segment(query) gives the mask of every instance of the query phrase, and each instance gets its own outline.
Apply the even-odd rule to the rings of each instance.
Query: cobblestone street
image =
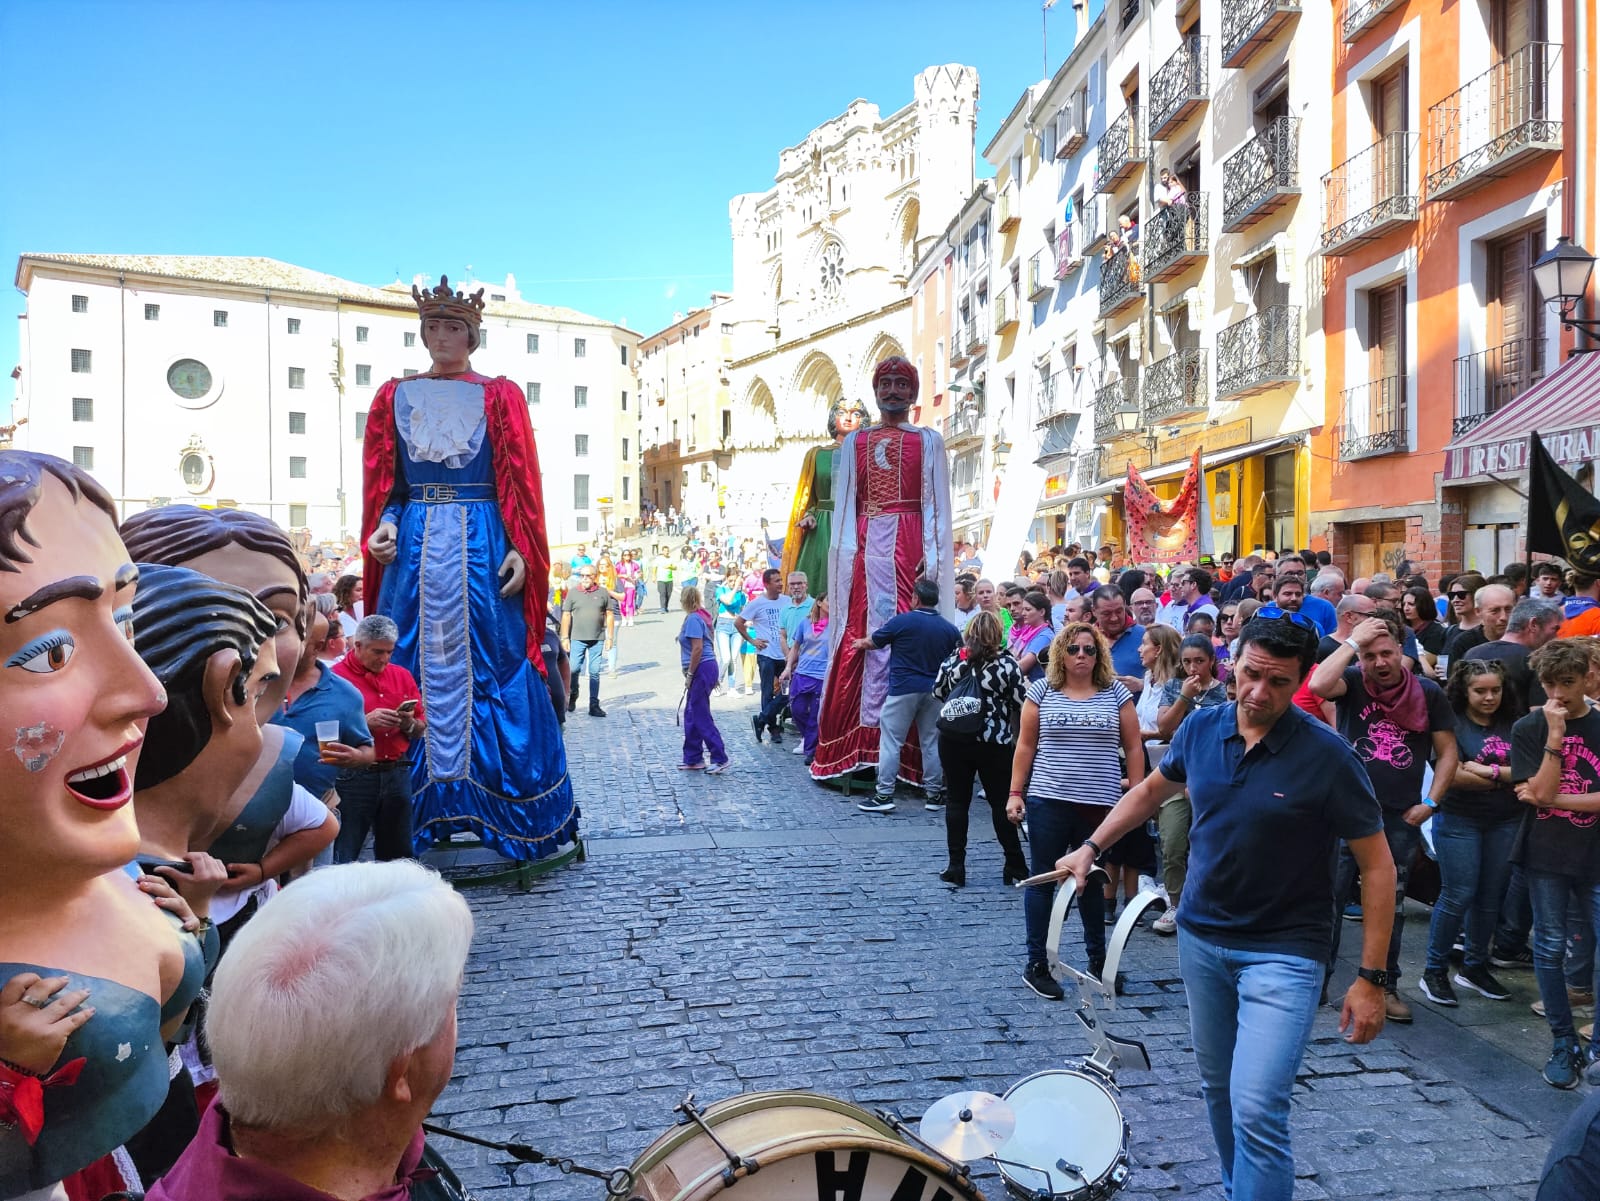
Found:
[[[603,680],[606,719],[570,715],[568,757],[582,805],[590,858],[537,881],[529,892],[491,888],[469,891],[479,928],[462,995],[457,1075],[434,1118],[481,1137],[522,1142],[596,1166],[626,1165],[676,1121],[672,1108],[692,1090],[703,1105],[752,1089],[809,1088],[915,1120],[936,1097],[967,1088],[1001,1093],[1024,1076],[1080,1057],[1089,1045],[1065,1006],[1044,1001],[1022,985],[1022,896],[1002,886],[1000,853],[976,814],[967,889],[956,891],[935,879],[944,862],[942,818],[907,798],[892,815],[864,815],[838,794],[812,785],[791,746],[757,745],[750,732],[751,697],[718,697],[712,705],[734,764],[721,778],[679,771],[677,616],[652,613],[621,633],[621,675]],[[1582,1095],[1552,1091],[1536,1074],[1549,1045],[1542,1021],[1529,1012],[1531,973],[1505,972],[1517,995],[1500,1006],[1468,996],[1448,1018],[1416,997],[1416,956],[1425,940],[1426,910],[1410,923],[1405,984],[1418,1019],[1359,1049],[1341,1041],[1334,1009],[1320,1015],[1295,1096],[1296,1198],[1527,1198],[1554,1133]],[[1144,929],[1133,936],[1123,963],[1130,983],[1109,1027],[1146,1043],[1154,1070],[1119,1075],[1134,1167],[1126,1198],[1222,1197],[1218,1169],[1200,1098],[1174,944]],[[602,1197],[599,1182],[506,1162],[501,1154],[435,1139],[477,1197]],[[990,1201],[1004,1196],[992,1168],[977,1178]],[[1081,965],[1082,945],[1074,932],[1069,954]]]

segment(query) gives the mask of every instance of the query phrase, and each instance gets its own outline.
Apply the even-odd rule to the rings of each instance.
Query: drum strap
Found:
[[[423,1122],[423,1129],[429,1133],[500,1151],[521,1162],[553,1166],[564,1175],[580,1175],[605,1181],[607,1196],[611,1198],[627,1198],[632,1194],[636,1183],[634,1173],[628,1168],[600,1169],[584,1166],[569,1158],[544,1153],[524,1144],[495,1142],[477,1137],[429,1122]]]

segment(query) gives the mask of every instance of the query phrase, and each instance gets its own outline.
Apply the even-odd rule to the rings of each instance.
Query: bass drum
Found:
[[[1064,1201],[1098,1201],[1116,1194],[1128,1180],[1128,1127],[1111,1088],[1087,1072],[1053,1069],[1025,1077],[1003,1096],[1014,1110],[1016,1122],[1012,1137],[995,1152],[1003,1180],[1014,1195],[1035,1200],[1043,1194]]]
[[[891,1128],[870,1113],[839,1099],[809,1091],[774,1091],[738,1095],[707,1107],[700,1115],[716,1139],[690,1120],[657,1139],[631,1166],[636,1178],[634,1201],[704,1201],[737,1184],[740,1198],[796,1201],[960,1201],[983,1201],[980,1193],[951,1164],[905,1142]],[[731,1167],[728,1153],[753,1162],[757,1167]]]

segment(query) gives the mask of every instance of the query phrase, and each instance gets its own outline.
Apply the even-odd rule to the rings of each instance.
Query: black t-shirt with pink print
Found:
[[[1579,813],[1553,807],[1536,809],[1525,817],[1512,858],[1526,869],[1569,876],[1584,884],[1600,883],[1600,813]],[[1600,793],[1600,713],[1591,708],[1584,717],[1567,721],[1563,740],[1562,774],[1559,789],[1560,794]],[[1532,778],[1542,766],[1549,728],[1543,711],[1535,711],[1518,720],[1512,730],[1512,775],[1517,782]]]
[[[1499,718],[1487,726],[1479,725],[1465,715],[1456,719],[1455,733],[1460,762],[1501,767],[1501,787],[1473,790],[1453,788],[1442,798],[1441,809],[1446,813],[1483,822],[1501,822],[1521,817],[1526,807],[1516,797],[1512,783],[1511,762],[1511,744],[1513,723],[1510,717]]]
[[[1422,802],[1425,770],[1433,755],[1433,733],[1455,729],[1455,715],[1441,688],[1430,680],[1418,680],[1427,702],[1428,730],[1407,732],[1386,717],[1365,689],[1361,669],[1354,665],[1344,672],[1345,694],[1337,700],[1337,731],[1352,745],[1365,768],[1379,802],[1386,811],[1406,810]]]

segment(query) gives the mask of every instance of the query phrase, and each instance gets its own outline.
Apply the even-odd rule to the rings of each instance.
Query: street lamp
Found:
[[[1600,335],[1600,320],[1577,316],[1587,295],[1596,258],[1566,236],[1561,236],[1554,247],[1542,255],[1533,266],[1535,281],[1547,303],[1554,302],[1558,308],[1563,328],[1580,330],[1591,336]]]
[[[1140,428],[1142,416],[1139,406],[1135,403],[1127,403],[1114,410],[1113,415],[1115,426],[1119,433],[1127,434],[1135,432]]]

